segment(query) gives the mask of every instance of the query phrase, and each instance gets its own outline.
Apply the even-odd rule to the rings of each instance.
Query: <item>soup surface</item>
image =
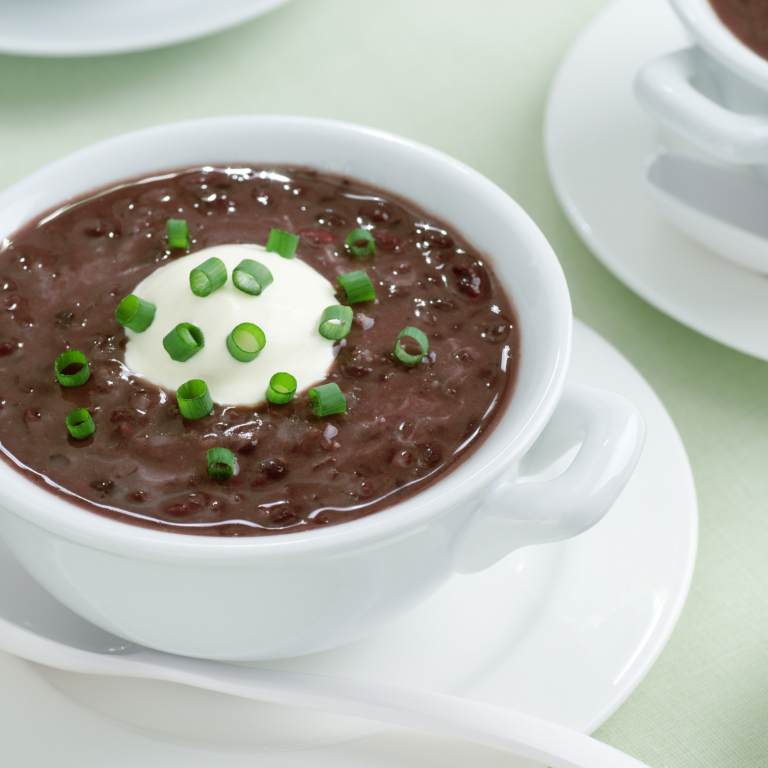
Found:
[[[768,2],[764,0],[710,0],[711,5],[724,25],[742,42],[756,53],[762,57],[768,59]]]
[[[11,237],[0,255],[0,442],[5,458],[34,481],[102,515],[158,529],[219,536],[272,535],[340,523],[376,512],[424,489],[476,450],[513,391],[519,359],[519,334],[513,309],[486,262],[454,231],[408,202],[351,180],[293,168],[260,170],[246,166],[186,169],[126,183],[48,213]],[[131,372],[125,365],[126,331],[114,318],[117,304],[153,271],[175,259],[211,246],[234,243],[265,244],[273,227],[300,235],[296,255],[336,286],[339,274],[364,269],[375,287],[377,300],[354,304],[354,321],[348,337],[335,343],[333,363],[321,383],[336,382],[346,397],[347,412],[321,418],[314,415],[305,390],[285,405],[215,405],[211,415],[195,421],[181,417],[175,394]],[[91,378],[82,386],[62,387],[54,375],[54,361],[67,349],[81,350],[90,362]],[[409,325],[421,329],[429,339],[429,354],[415,366],[404,365],[392,354],[398,333]],[[228,480],[214,480],[207,473],[206,451],[213,447],[229,448],[236,456],[236,474]],[[81,407],[89,410],[97,431],[87,440],[73,440],[64,424],[67,413]],[[356,258],[345,243],[350,230],[367,227],[377,244],[374,256]],[[167,219],[186,218],[192,235],[190,249],[168,248]]]

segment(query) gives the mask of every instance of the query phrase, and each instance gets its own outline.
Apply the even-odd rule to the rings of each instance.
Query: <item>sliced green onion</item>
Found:
[[[190,272],[190,287],[193,293],[200,297],[205,297],[221,287],[226,283],[227,277],[227,272],[226,267],[222,260],[216,257],[211,257]]]
[[[117,307],[115,314],[116,320],[122,325],[136,332],[140,333],[146,331],[153,322],[157,306],[132,294],[124,298]]]
[[[413,327],[407,327],[399,333],[395,344],[394,353],[398,360],[407,365],[415,365],[421,361],[427,354],[429,349],[429,344],[426,336],[420,329]],[[401,338],[408,337],[414,339],[419,345],[421,349],[421,353],[416,355],[411,355],[404,350],[401,345]]]
[[[235,287],[244,292],[251,295],[259,295],[267,286],[273,282],[273,276],[269,269],[264,265],[252,259],[243,259],[233,271],[232,279]]]
[[[167,228],[168,244],[170,248],[182,248],[187,249],[190,244],[190,235],[188,226],[186,220],[180,219],[168,219],[167,224]]]
[[[336,383],[329,383],[310,389],[308,394],[311,405],[316,415],[320,417],[345,412],[346,410],[346,401],[344,395]]]
[[[268,401],[275,404],[284,404],[291,401],[295,395],[297,387],[297,381],[295,377],[286,372],[279,372],[272,376],[270,380],[266,395]]]
[[[75,440],[82,440],[86,439],[95,433],[95,425],[88,410],[84,408],[79,408],[70,412],[66,418],[66,424],[70,434]]]
[[[183,362],[189,359],[203,348],[205,343],[203,332],[196,326],[190,323],[180,323],[163,338],[163,346],[171,358],[176,361]]]
[[[271,252],[275,252],[284,258],[293,258],[299,241],[299,236],[277,229],[272,229],[270,233],[266,247],[266,251]]]
[[[232,357],[241,362],[249,362],[256,358],[266,344],[266,338],[261,328],[251,323],[245,322],[236,326],[226,339],[226,345]]]
[[[370,232],[365,229],[359,228],[352,231],[347,237],[346,242],[350,250],[354,256],[364,258],[368,257],[374,254],[376,249],[374,239]]]
[[[90,377],[90,369],[86,357],[83,353],[76,350],[70,350],[61,354],[55,362],[55,373],[59,383],[63,386],[70,387],[79,386],[87,382]]]
[[[321,315],[319,329],[320,334],[326,339],[335,340],[344,338],[350,331],[353,318],[353,312],[351,307],[339,305],[333,305],[326,308]]]
[[[350,304],[373,300],[376,298],[374,288],[368,276],[363,270],[339,275],[337,279],[339,284],[345,292],[347,299]]]
[[[215,447],[207,451],[207,458],[208,472],[211,477],[216,480],[225,480],[230,478],[234,473],[234,454],[230,450],[220,447]]]
[[[183,417],[192,420],[200,419],[209,415],[213,409],[213,402],[206,383],[202,380],[198,379],[193,379],[186,382],[179,387],[176,394],[178,406]]]

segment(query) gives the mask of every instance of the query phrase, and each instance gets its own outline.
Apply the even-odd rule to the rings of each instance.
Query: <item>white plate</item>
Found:
[[[697,535],[697,507],[689,463],[674,425],[655,394],[632,366],[594,332],[576,323],[571,379],[620,392],[638,404],[648,421],[648,443],[635,475],[609,515],[589,532],[560,544],[530,549],[482,574],[459,577],[448,587],[456,597],[479,590],[491,602],[506,591],[509,600],[522,592],[539,596],[526,615],[524,629],[507,634],[507,646],[494,652],[483,646],[480,662],[473,660],[475,683],[454,681],[468,696],[535,714],[590,733],[622,703],[651,667],[672,632],[687,594],[694,565]],[[0,653],[0,729],[4,764],[32,768],[73,765],[83,768],[136,768],[236,768],[255,765],[253,751],[193,748],[136,734],[72,704],[46,681],[113,718],[141,720],[141,708],[176,707],[164,720],[184,721],[196,706],[207,706],[214,728],[239,728],[216,718],[241,717],[243,722],[254,713],[237,708],[241,701],[214,704],[221,707],[218,715],[192,689],[134,681],[132,688],[122,688],[116,679],[73,675],[41,668]],[[288,752],[260,752],[259,768],[408,768],[484,766],[490,768],[522,765],[497,751],[395,728],[345,744]],[[375,676],[402,663],[411,668],[415,684],[424,684],[430,673],[420,674],[413,661],[436,656],[441,664],[467,665],[466,659],[446,658],[439,640],[430,649],[413,629],[435,619],[444,627],[471,623],[476,617],[456,614],[458,605],[442,594],[385,632],[394,645],[376,637],[360,642],[379,651],[378,673],[364,649],[347,646],[348,664]],[[531,579],[514,577],[515,567],[537,564],[528,570]],[[508,620],[492,619],[499,627]]]
[[[0,51],[13,54],[43,56],[84,56],[120,53],[156,48],[209,35],[236,25],[266,12],[288,0],[229,0],[217,2],[213,0],[0,0]]]
[[[662,142],[661,132],[632,98],[632,81],[641,65],[665,53],[690,45],[683,28],[665,0],[618,0],[601,13],[576,42],[563,63],[550,92],[545,129],[545,143],[550,174],[566,214],[586,244],[615,276],[657,308],[701,333],[738,350],[768,361],[768,280],[729,263],[683,235],[663,219],[642,183],[643,168]]]

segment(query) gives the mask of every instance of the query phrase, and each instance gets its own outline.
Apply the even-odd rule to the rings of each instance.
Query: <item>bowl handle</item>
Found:
[[[472,573],[488,567],[516,549],[530,545],[557,541],[577,535],[599,521],[611,507],[627,483],[639,460],[645,438],[645,422],[640,412],[631,402],[616,394],[584,385],[568,383],[554,413],[535,443],[518,464],[518,479],[500,478],[486,493],[461,534],[455,551],[454,570],[460,573]],[[580,445],[577,454],[565,471],[553,479],[537,481],[533,478],[567,457],[570,451]]]
[[[702,71],[704,52],[697,48],[688,48],[671,53],[646,64],[638,73],[634,82],[635,97],[642,106],[661,123],[703,151],[726,162],[747,165],[768,164],[768,114],[745,114],[734,112],[711,100],[692,85],[692,79]]]

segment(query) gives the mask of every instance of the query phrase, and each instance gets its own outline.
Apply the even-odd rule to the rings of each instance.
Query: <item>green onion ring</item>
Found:
[[[190,235],[188,226],[186,220],[182,219],[167,219],[167,228],[168,244],[170,248],[181,248],[185,249],[189,248],[190,242]]]
[[[361,270],[340,275],[337,279],[339,284],[344,291],[350,304],[373,300],[376,298],[374,288],[368,275],[364,271]]]
[[[214,480],[228,480],[234,473],[234,454],[228,449],[220,447],[215,447],[207,450],[207,461],[208,473]]]
[[[72,437],[77,440],[84,440],[91,436],[95,433],[96,428],[91,416],[87,409],[83,408],[77,408],[69,413],[66,418],[66,424],[69,432]]]
[[[270,233],[266,247],[266,252],[277,252],[281,257],[289,259],[293,258],[299,241],[299,236],[277,229],[272,229]]]
[[[180,323],[163,338],[163,346],[171,358],[176,361],[183,362],[189,359],[203,348],[205,344],[204,335],[202,331],[196,326],[190,323]]]
[[[353,318],[353,312],[351,307],[339,305],[333,305],[325,308],[320,318],[319,333],[325,338],[331,340],[337,340],[346,337],[350,331]]]
[[[269,269],[264,265],[252,259],[243,259],[233,271],[232,277],[235,287],[247,294],[254,295],[260,295],[265,288],[273,282],[273,276]]]
[[[308,394],[311,407],[317,416],[322,417],[346,411],[346,402],[344,394],[336,383],[328,383],[310,389]]]
[[[216,257],[211,257],[190,272],[189,280],[191,289],[194,294],[200,297],[206,297],[216,290],[220,288],[226,283],[227,277],[227,272],[226,267],[223,261]]]
[[[398,334],[394,349],[394,353],[397,359],[404,364],[412,366],[418,363],[428,354],[429,348],[429,343],[427,337],[420,329],[413,327],[407,327]],[[419,345],[421,349],[421,354],[415,355],[408,354],[401,346],[401,338],[408,337],[414,339]]]
[[[86,356],[82,352],[75,350],[70,350],[61,354],[57,359],[54,367],[56,376],[59,382],[63,386],[70,387],[79,386],[87,382],[90,377],[90,370]],[[78,366],[74,372],[68,374],[64,371],[71,366]]]
[[[146,331],[153,322],[157,306],[132,294],[130,294],[123,299],[118,306],[115,313],[116,320],[122,325],[138,333]]]
[[[295,395],[297,387],[297,381],[295,377],[286,372],[278,372],[271,377],[267,391],[266,397],[269,402],[275,404],[284,404],[291,401]]]
[[[374,254],[376,249],[374,238],[368,230],[362,228],[358,228],[349,233],[346,239],[347,246],[355,257],[366,258]]]
[[[234,358],[241,362],[249,362],[256,358],[264,347],[266,343],[266,338],[261,328],[254,324],[246,322],[237,325],[229,335],[226,340],[227,349]]]
[[[193,379],[186,382],[179,387],[176,393],[178,406],[182,416],[187,419],[194,420],[200,419],[209,415],[213,409],[213,402],[206,383],[202,380],[198,379]]]

